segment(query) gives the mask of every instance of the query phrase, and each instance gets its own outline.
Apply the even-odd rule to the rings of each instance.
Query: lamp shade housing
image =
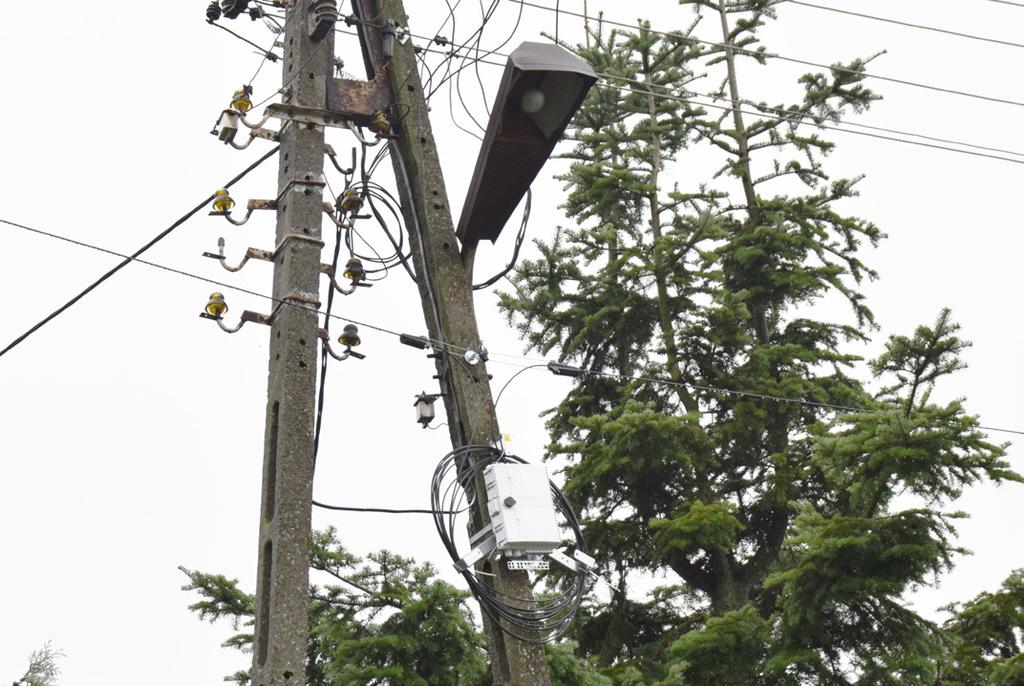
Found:
[[[557,45],[547,43],[525,42],[510,54],[492,111],[458,227],[457,234],[463,244],[474,244],[484,239],[495,241],[548,158],[597,77],[592,67],[585,61]]]

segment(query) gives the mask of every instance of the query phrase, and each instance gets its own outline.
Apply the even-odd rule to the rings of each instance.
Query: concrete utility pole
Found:
[[[500,436],[485,361],[472,364],[455,362],[451,358],[465,350],[482,351],[474,309],[472,286],[472,247],[467,253],[467,265],[463,262],[451,215],[441,167],[412,44],[394,41],[392,58],[383,57],[384,32],[379,28],[392,22],[399,27],[408,27],[408,19],[402,0],[352,0],[362,21],[372,24],[363,26],[364,47],[376,79],[389,81],[394,104],[392,115],[396,137],[392,142],[392,158],[419,281],[419,287],[427,326],[432,340],[445,342],[454,352],[438,355],[437,362],[453,446],[490,445]],[[543,646],[516,640],[484,617],[496,685],[501,686],[549,686],[550,678]],[[504,565],[488,565],[482,570],[494,575],[496,589],[515,598],[532,598],[532,591],[526,571],[509,571]],[[487,526],[490,521],[480,484],[472,523],[473,533]]]
[[[277,254],[274,264],[273,297],[288,304],[278,308],[272,322],[265,440],[252,682],[253,686],[304,686],[308,635],[308,593],[312,486],[314,467],[313,438],[319,319],[319,293],[323,182],[324,128],[288,121],[283,125],[280,140],[276,236]],[[287,26],[284,35],[283,83],[285,104],[318,109],[325,109],[327,84],[333,59],[333,30],[321,40],[311,39],[306,21],[313,0],[296,0],[289,4]]]

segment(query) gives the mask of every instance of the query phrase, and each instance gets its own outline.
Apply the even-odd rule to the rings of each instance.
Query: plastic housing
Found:
[[[484,477],[492,526],[498,550],[510,556],[528,554],[547,554],[561,546],[562,538],[558,524],[547,471],[543,465],[506,463],[497,463],[484,468]]]

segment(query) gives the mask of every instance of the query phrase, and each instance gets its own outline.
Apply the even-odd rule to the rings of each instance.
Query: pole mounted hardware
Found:
[[[414,406],[416,410],[417,420],[425,430],[432,423],[436,416],[435,407],[435,401],[444,394],[428,394],[425,391],[415,397]]]
[[[249,5],[249,0],[221,0],[220,7],[225,18],[230,19],[235,19],[247,10]]]
[[[227,189],[220,189],[215,192],[215,197],[212,205],[213,209],[208,215],[213,216],[221,216],[235,226],[241,226],[247,223],[254,212],[262,210],[277,210],[277,201],[273,200],[252,199],[247,202],[246,212],[243,218],[239,220],[232,217],[231,210],[235,207],[236,203]]]
[[[204,252],[201,256],[217,260],[226,271],[237,272],[244,268],[250,260],[255,260],[273,263],[282,252],[289,241],[303,241],[323,246],[323,241],[298,233],[289,233],[273,251],[265,250],[253,247],[248,247],[240,262],[236,266],[229,265],[225,254],[226,242],[223,237],[218,238],[218,253]],[[336,278],[335,269],[331,264],[320,263],[319,272],[327,276],[332,287],[343,295],[350,295],[355,292],[357,288],[370,288],[373,284],[366,282],[367,275],[361,260],[353,256],[346,263],[342,276],[350,281],[350,286],[342,286]]]
[[[548,158],[591,87],[597,80],[597,75],[588,63],[559,46],[545,43],[525,42],[510,54],[494,104],[456,233],[464,246],[473,245],[484,239],[495,241]]]
[[[335,0],[314,0],[309,6],[307,17],[307,29],[311,40],[321,41],[332,32],[339,17],[338,8]]]
[[[358,332],[358,327],[353,324],[349,324],[344,327],[343,332],[337,342],[344,346],[344,352],[339,354],[334,351],[331,345],[328,332],[322,328],[318,330],[318,336],[321,340],[327,353],[336,360],[343,361],[351,357],[359,360],[365,359],[366,356],[351,349],[360,345],[361,341]]]
[[[454,449],[441,460],[435,471],[431,487],[431,504],[438,533],[457,571],[461,574],[480,603],[484,616],[499,626],[504,634],[526,644],[537,645],[556,640],[568,631],[586,593],[596,578],[596,561],[588,555],[580,524],[563,492],[549,479],[544,465],[531,463],[491,446],[471,445]],[[509,594],[493,587],[493,580],[503,570],[524,576],[549,569],[551,560],[565,567],[572,573],[561,578],[552,592],[535,599],[529,594]],[[488,524],[471,531],[467,546],[457,534],[463,513],[468,513],[475,504],[482,504],[490,516]],[[506,679],[509,686],[519,686],[523,681]],[[473,487],[480,480],[484,481],[482,491]]]
[[[269,114],[264,116],[260,121],[253,123],[246,118],[246,114],[252,109],[251,97],[253,90],[251,86],[245,85],[233,94],[228,108],[224,109],[210,133],[217,136],[220,141],[239,150],[245,149],[257,138],[275,141],[280,141],[280,132],[263,128],[267,121],[271,118]],[[248,140],[243,144],[236,143],[235,139],[240,128],[240,124],[250,130]]]
[[[235,326],[227,326],[223,320],[224,315],[228,313],[229,308],[223,294],[215,291],[209,298],[199,317],[215,321],[224,332],[231,334],[238,332],[248,322],[269,326],[273,326],[275,320],[283,307],[288,306],[303,307],[307,309],[317,310],[321,304],[315,296],[308,295],[293,294],[282,297],[270,315],[248,310],[243,311],[238,322]]]

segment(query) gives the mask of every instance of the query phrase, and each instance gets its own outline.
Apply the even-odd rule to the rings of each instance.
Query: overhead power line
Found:
[[[895,25],[938,33],[995,44],[1019,48],[1024,48],[1024,44],[946,29],[883,17],[827,6],[806,2],[802,0],[786,0],[791,4],[847,15]]]
[[[953,139],[942,138],[910,131],[889,128],[840,119],[828,119],[835,124],[855,127],[900,136],[909,136],[943,144],[960,146],[984,151],[1024,157],[1024,152],[1001,148],[997,148]],[[743,104],[762,110],[785,115],[787,120],[793,121],[802,113],[743,100]],[[427,36],[411,33],[411,37],[428,41],[428,46],[420,46],[420,52],[444,55],[450,58],[456,53],[427,47],[435,40]],[[595,72],[603,80],[613,79],[638,85],[645,89],[650,85],[641,80],[602,72]],[[716,100],[730,100],[716,93],[692,93],[691,96],[710,98]],[[487,54],[508,59],[509,55],[495,50],[487,50]],[[494,66],[505,66],[482,58],[477,58],[473,61]],[[669,96],[682,97],[671,93],[654,93],[655,97]],[[668,90],[668,86],[653,84],[658,88]],[[995,157],[1000,160],[1013,161],[1002,157]],[[809,115],[805,119],[810,120],[813,116]],[[337,32],[346,33],[338,28]],[[810,126],[813,121],[806,121]],[[846,131],[855,134],[860,132]],[[963,152],[959,150],[952,151]]]
[[[1024,8],[1024,3],[1016,2],[1009,0],[987,0],[990,2],[1001,4],[1008,5],[1021,8]]]
[[[125,263],[133,262],[236,292],[268,300],[276,305],[299,307],[307,310],[308,307],[290,300],[285,300],[206,277],[190,272],[139,258],[134,255],[127,255],[113,250],[58,234],[46,231],[9,220],[0,218],[0,223],[16,228],[78,246],[125,259]],[[334,319],[397,337],[402,336],[400,332],[332,313],[328,316]],[[461,352],[467,350],[450,345],[449,347],[457,349]],[[320,315],[327,316],[326,312],[318,311]]]
[[[986,158],[1018,164],[1024,164],[1024,159],[1016,159],[974,150],[1001,152],[1007,154],[1024,156],[1024,152],[994,148],[957,140],[933,137],[925,134],[873,126],[840,120],[841,123],[882,132],[888,132],[896,135],[884,135],[867,131],[858,131],[827,124],[809,121],[810,116],[779,116],[782,120],[860,136]],[[733,107],[701,102],[692,98],[647,90],[647,86],[644,82],[616,75],[597,72],[607,87],[665,100],[669,100],[726,111],[732,111]],[[609,83],[609,79],[638,84],[644,89],[633,88]],[[445,51],[424,47],[420,47],[421,51],[447,55]],[[485,60],[477,60],[481,63],[492,66],[505,67],[502,63]],[[761,117],[762,112],[747,110],[738,110],[744,114]],[[910,136],[935,142],[916,141],[898,137],[898,135]],[[780,113],[786,110],[765,106],[763,109]],[[704,94],[703,97],[716,98],[721,97],[713,94]],[[499,53],[494,53],[498,57],[508,57]],[[939,140],[950,145],[938,145]],[[954,145],[964,146],[962,148],[950,147]],[[761,104],[754,107],[762,108]]]
[[[38,330],[74,305],[89,293],[126,266],[157,244],[194,215],[210,205],[215,196],[211,194],[140,248],[130,255],[122,255],[123,259],[120,263],[100,277],[63,305],[15,339],[0,352],[0,358],[13,349]],[[249,174],[277,152],[278,148],[274,147],[244,170],[224,185],[223,188],[229,188]],[[5,220],[0,220],[7,224],[32,231],[36,230]]]
[[[1024,101],[1015,100],[933,85],[847,68],[841,66],[824,64],[787,56],[776,53],[767,53],[757,56],[806,66],[810,66],[892,83],[954,95],[1020,107],[1024,107]],[[556,8],[526,0],[510,0],[526,6],[553,12]],[[606,24],[637,30],[637,25],[601,17],[600,21]],[[714,47],[725,48],[725,44],[688,37],[693,42]],[[680,34],[653,29],[645,29],[657,35],[670,36],[678,38]],[[586,19],[584,14],[560,8],[559,12]],[[734,46],[734,50],[739,54],[755,55],[753,53]],[[590,21],[599,21],[591,16]]]
[[[513,361],[491,360],[497,363],[517,367],[522,371],[540,366],[555,367],[562,370],[558,375],[569,376],[597,376],[616,379],[622,383],[650,383],[687,388],[708,392],[833,410],[841,412],[869,412],[864,409],[803,399],[709,386],[654,377],[621,375],[599,370],[572,367],[520,355],[490,352],[491,357],[503,357]],[[124,258],[151,267],[237,292],[265,299],[279,305],[308,308],[300,304],[222,282],[179,269],[122,254],[106,248],[1,218],[0,223],[85,248]],[[325,316],[396,337],[400,340],[408,335],[386,327],[319,310],[318,315]],[[460,354],[469,349],[451,344],[445,344],[430,338],[422,337],[440,349]],[[1012,429],[989,426],[976,427],[986,431],[1020,435],[1024,435],[1024,430]]]

